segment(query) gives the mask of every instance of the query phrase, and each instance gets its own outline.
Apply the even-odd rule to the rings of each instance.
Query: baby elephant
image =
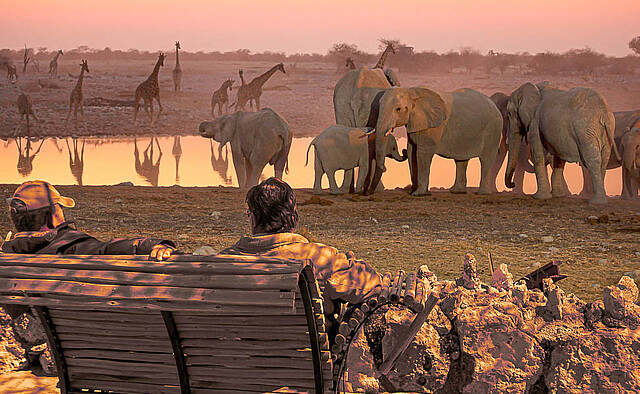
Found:
[[[634,128],[625,133],[622,139],[620,152],[623,158],[622,162],[623,172],[622,179],[623,183],[622,198],[625,199],[637,199],[639,190],[640,180],[640,128]]]
[[[374,148],[374,140],[369,144],[369,138],[364,137],[367,131],[372,130],[367,128],[357,128],[341,125],[334,125],[326,129],[311,142],[307,150],[307,157],[305,167],[308,163],[308,154],[311,146],[315,146],[315,171],[314,194],[322,193],[321,185],[322,175],[326,173],[329,181],[331,194],[343,194],[352,181],[354,168],[359,167],[358,177],[355,189],[355,193],[362,193],[370,165],[369,155],[370,149]],[[396,140],[392,135],[387,142],[386,156],[402,162],[407,159],[406,150],[400,155]],[[342,188],[338,187],[335,178],[335,172],[340,169],[345,170],[345,181]]]

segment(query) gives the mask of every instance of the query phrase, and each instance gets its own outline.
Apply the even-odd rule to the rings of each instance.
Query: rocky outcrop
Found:
[[[475,258],[467,254],[462,276],[455,281],[438,281],[424,265],[417,273],[417,278],[429,282],[429,287],[439,295],[439,301],[418,333],[387,375],[381,375],[378,369],[417,315],[403,305],[383,306],[373,313],[356,335],[348,354],[347,388],[351,391],[363,391],[371,393],[392,391],[436,393],[615,393],[640,392],[640,307],[637,303],[639,290],[630,277],[622,277],[618,284],[605,289],[602,301],[587,304],[572,294],[567,294],[551,280],[544,280],[543,289],[528,289],[524,282],[514,282],[506,266],[502,265],[493,273],[492,286],[479,282],[475,269]]]
[[[5,373],[18,370],[18,369],[27,362],[25,349],[18,339],[17,339],[13,329],[11,317],[0,307],[0,373]]]
[[[46,336],[43,328],[40,322],[30,312],[20,313],[13,319],[0,306],[0,373],[4,373],[36,366],[41,367],[45,374],[51,375],[55,374],[55,369],[51,355],[46,342]]]

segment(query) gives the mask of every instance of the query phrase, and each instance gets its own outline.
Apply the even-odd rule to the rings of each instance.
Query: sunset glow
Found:
[[[181,1],[155,0],[126,1],[122,0],[65,1],[36,0],[28,2],[16,1],[4,5],[0,20],[0,47],[17,48],[24,46],[71,49],[83,45],[94,48],[168,50],[175,39],[180,39],[186,51],[227,51],[243,48],[258,51],[310,52],[325,53],[332,44],[338,42],[356,43],[364,51],[376,52],[379,37],[398,38],[419,50],[445,51],[463,46],[472,46],[485,52],[490,49],[509,52],[528,51],[534,53],[549,50],[562,52],[572,48],[590,47],[608,55],[624,56],[630,53],[626,43],[638,33],[637,20],[640,15],[640,3],[636,0],[616,0],[605,2],[593,0],[534,0],[519,1],[477,0],[437,1],[399,0],[395,2],[372,0],[339,1],[277,0],[193,0]]]

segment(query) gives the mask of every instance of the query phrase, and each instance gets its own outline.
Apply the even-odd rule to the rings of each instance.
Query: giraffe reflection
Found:
[[[78,185],[83,186],[83,178],[84,158],[85,138],[82,139],[82,145],[80,154],[78,150],[77,138],[72,138],[74,152],[72,157],[71,150],[67,139],[65,139],[69,155],[69,166],[72,174],[76,180]]]
[[[232,182],[232,178],[227,175],[229,166],[228,153],[228,148],[224,145],[218,145],[218,149],[217,159],[214,153],[214,144],[213,139],[210,139],[211,153],[211,162],[214,172],[218,173],[222,181],[226,185],[230,185]],[[224,159],[222,158],[222,154],[223,146],[225,152]]]
[[[182,149],[181,145],[180,136],[175,136],[172,151],[172,153],[175,159],[175,180],[176,184],[179,184],[179,162],[182,155]]]
[[[32,154],[31,153],[32,148],[31,145],[31,139],[29,135],[24,138],[20,137],[16,138],[16,143],[18,150],[19,156],[18,158],[17,169],[19,173],[22,177],[26,177],[30,175],[33,170],[33,162],[36,156],[40,151],[44,142],[44,139],[41,139],[38,147],[36,151]],[[23,142],[25,143],[23,148]]]
[[[158,137],[153,136],[148,145],[143,152],[143,158],[141,162],[140,155],[137,145],[137,139],[134,137],[134,145],[135,167],[136,172],[150,184],[153,186],[158,186],[160,161],[162,156],[162,151],[158,141]],[[154,142],[156,143],[159,153],[156,161],[154,164]]]

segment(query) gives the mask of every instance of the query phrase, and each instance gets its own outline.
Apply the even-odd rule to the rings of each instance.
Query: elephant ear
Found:
[[[516,96],[516,106],[518,115],[522,123],[528,132],[528,127],[535,115],[537,109],[541,101],[541,96],[539,88],[529,82],[518,89],[518,93]]]
[[[437,93],[431,90],[424,88],[407,88],[409,96],[413,102],[413,106],[406,127],[408,133],[434,128],[442,125],[446,120],[448,116],[447,111],[446,104],[442,97]]]

